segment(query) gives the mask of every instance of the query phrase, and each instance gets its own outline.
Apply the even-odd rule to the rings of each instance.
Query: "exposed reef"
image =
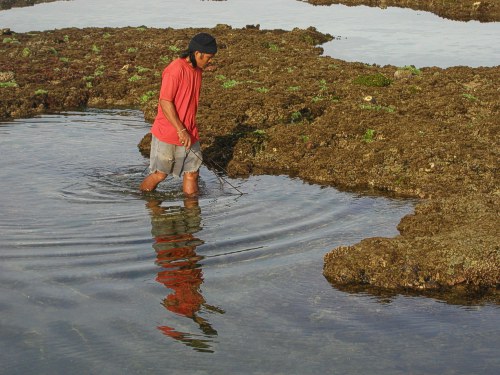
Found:
[[[324,274],[336,287],[454,293],[458,291],[486,295],[498,302],[497,289],[500,283],[499,157],[500,113],[499,93],[500,67],[453,67],[446,69],[367,65],[321,56],[322,49],[317,46],[333,38],[314,30],[260,30],[256,25],[240,29],[220,25],[212,29],[98,28],[71,28],[44,32],[16,33],[4,29],[0,46],[0,119],[4,120],[89,107],[130,107],[142,109],[148,122],[155,116],[162,69],[177,56],[196,32],[208,31],[216,36],[220,46],[214,69],[205,72],[198,120],[201,131],[204,154],[221,165],[233,176],[245,177],[251,174],[288,174],[308,181],[371,194],[387,194],[421,199],[414,214],[404,217],[398,227],[400,234],[394,238],[368,238],[357,244],[334,249],[325,256]],[[139,149],[148,156],[149,138],[146,134]]]

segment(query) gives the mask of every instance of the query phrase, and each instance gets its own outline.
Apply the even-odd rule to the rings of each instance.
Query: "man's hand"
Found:
[[[191,147],[191,138],[187,130],[179,118],[175,106],[173,102],[162,99],[160,99],[160,105],[164,115],[171,124],[176,128],[180,143],[188,149]]]
[[[190,149],[191,145],[191,138],[186,128],[181,129],[183,130],[177,132],[177,135],[178,133],[180,143],[187,149]]]

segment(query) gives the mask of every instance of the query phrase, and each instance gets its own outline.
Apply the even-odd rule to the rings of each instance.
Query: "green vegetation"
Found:
[[[327,93],[328,89],[327,81],[325,79],[321,79],[319,82],[319,93],[313,97],[311,99],[313,103],[315,103],[328,99],[332,99],[332,101],[337,101],[339,100],[334,100],[333,96]]]
[[[136,74],[132,76],[127,80],[130,82],[136,82],[142,79],[142,77]]]
[[[465,93],[461,95],[463,96],[463,97],[471,101],[477,101],[478,99],[478,98],[470,94],[466,93]]]
[[[362,75],[354,79],[353,83],[357,84],[370,87],[383,87],[388,86],[393,82],[381,73],[376,73],[378,74],[370,75]]]
[[[278,44],[271,42],[264,42],[260,45],[264,48],[266,48],[274,52],[278,52],[281,49]]]
[[[299,86],[291,86],[286,90],[291,91],[299,91],[301,87]]]
[[[255,89],[257,92],[261,93],[265,93],[269,92],[269,89],[265,87],[259,87]]]
[[[367,129],[363,136],[362,140],[365,142],[369,143],[374,141],[375,130],[373,129]]]
[[[171,60],[170,61],[170,57],[166,56],[161,56],[160,58],[160,62],[164,64],[168,64]]]
[[[69,58],[65,57],[61,57],[58,59],[62,62],[67,63],[71,60]]]
[[[68,43],[69,41],[70,40],[68,35],[64,35],[63,39],[65,43]]]
[[[150,71],[151,69],[145,67],[139,66],[136,67],[138,73],[140,74]]]
[[[226,89],[231,88],[237,85],[239,82],[235,80],[227,80],[223,82],[222,86]]]
[[[86,81],[86,87],[88,88],[92,88],[93,86],[93,81],[96,77],[101,76],[104,74],[105,69],[105,65],[102,65],[102,64],[98,66],[92,75],[83,77],[83,80]]]
[[[3,39],[3,43],[19,44],[20,43],[17,39],[8,37],[7,37]]]
[[[245,136],[245,140],[251,144],[252,150],[252,151],[254,155],[262,151],[265,147],[265,141],[266,141],[268,137],[265,131],[265,130],[256,129]]]
[[[94,72],[94,77],[101,76],[104,74],[105,69],[105,65],[99,65]]]
[[[410,71],[413,75],[419,75],[421,74],[421,70],[417,68],[413,65],[408,65],[410,66],[405,66],[401,68],[398,69],[401,70],[406,70]]]
[[[111,36],[112,35],[108,32],[107,32],[103,34],[103,38],[106,39],[110,38]]]
[[[97,54],[100,53],[101,50],[95,43],[92,47],[92,52]]]
[[[146,104],[149,100],[153,98],[157,95],[155,91],[149,90],[151,91],[147,91],[147,92],[140,96],[139,100],[141,104]]]
[[[280,50],[279,46],[273,43],[269,43],[268,46],[268,47],[271,51],[276,52]]]
[[[296,111],[292,113],[290,119],[291,122],[294,123],[302,121],[302,119],[303,117],[301,112],[300,111]]]
[[[241,82],[239,82],[235,80],[226,78],[224,75],[218,75],[217,74],[216,79],[223,81],[222,86],[222,87],[226,89],[231,88],[235,86],[240,83]]]
[[[327,83],[325,79],[322,79],[319,81],[320,91],[324,91],[328,90],[328,88]]]
[[[128,49],[127,47],[127,52],[130,53],[136,53],[138,50],[138,48],[134,47],[129,47]]]
[[[44,89],[38,89],[35,91],[35,95],[44,95],[48,94],[48,91]]]
[[[30,49],[26,47],[26,48],[23,49],[22,53],[22,57],[25,58],[29,57],[31,55],[31,51]]]
[[[4,82],[0,82],[0,88],[17,87],[18,87],[18,85],[13,79],[12,81]]]
[[[308,44],[313,45],[317,44],[317,41],[310,35],[304,35],[302,38],[302,40]]]
[[[171,45],[168,47],[170,51],[175,53],[179,53],[181,50],[180,48],[174,45]]]

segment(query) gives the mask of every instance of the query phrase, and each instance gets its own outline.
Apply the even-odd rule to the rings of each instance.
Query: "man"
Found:
[[[208,64],[217,52],[217,46],[215,38],[206,33],[199,33],[192,38],[186,51],[177,59],[171,62],[163,71],[161,88],[159,97],[158,112],[151,130],[152,136],[150,158],[150,174],[140,183],[140,190],[144,192],[154,191],[159,183],[165,179],[170,173],[177,177],[183,174],[183,191],[186,196],[195,196],[198,192],[198,182],[199,170],[202,160],[196,117],[202,80],[202,71]]]

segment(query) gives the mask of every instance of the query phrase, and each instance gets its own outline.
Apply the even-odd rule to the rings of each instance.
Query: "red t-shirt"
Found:
[[[180,120],[187,129],[191,137],[192,144],[199,140],[199,136],[196,121],[196,116],[202,80],[202,70],[199,68],[193,68],[184,58],[178,58],[170,63],[163,71],[161,88],[159,98],[165,100],[173,102]],[[166,118],[159,104],[156,117],[151,130],[152,134],[161,141],[164,142],[181,146],[177,132],[175,128]]]

